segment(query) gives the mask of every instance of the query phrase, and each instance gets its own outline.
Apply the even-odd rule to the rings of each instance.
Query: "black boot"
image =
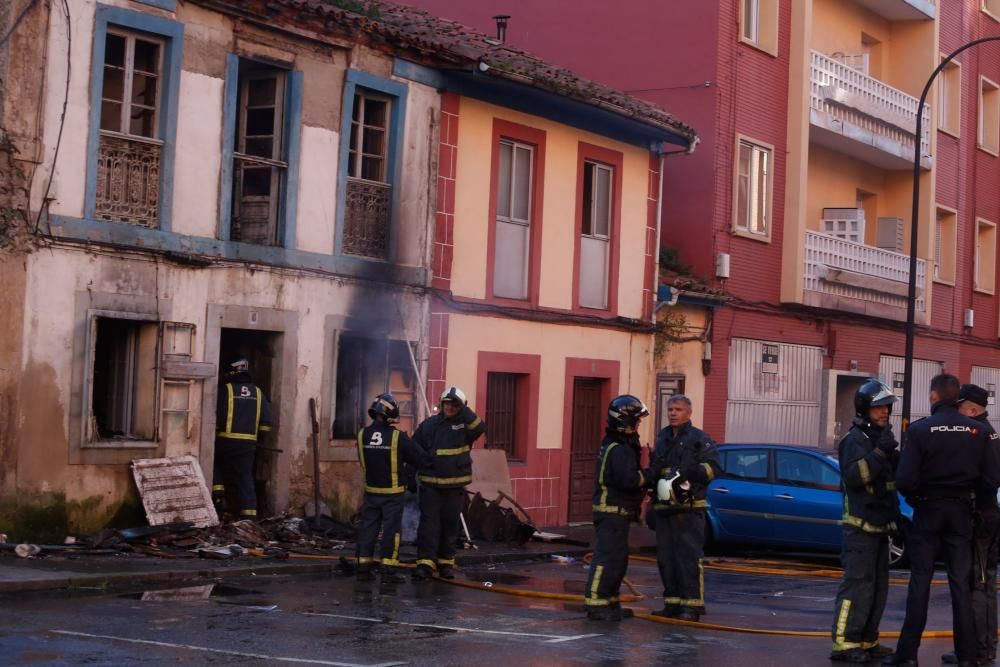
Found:
[[[864,649],[857,648],[833,651],[828,658],[833,661],[852,663],[859,664],[868,662],[872,659]]]

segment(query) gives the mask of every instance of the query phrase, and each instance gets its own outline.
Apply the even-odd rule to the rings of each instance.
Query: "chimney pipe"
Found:
[[[497,33],[497,40],[501,43],[505,43],[505,38],[508,20],[511,18],[510,15],[498,15],[491,17],[496,21]]]

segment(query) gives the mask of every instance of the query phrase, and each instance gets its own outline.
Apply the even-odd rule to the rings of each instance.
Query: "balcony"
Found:
[[[388,259],[391,186],[383,183],[348,177],[347,182],[343,239],[343,252],[347,254],[383,260]]]
[[[935,0],[857,0],[857,4],[862,6],[890,21],[927,20],[933,20],[936,16],[936,7]]]
[[[96,197],[96,215],[98,219],[156,229],[158,225],[160,166],[162,142],[140,138],[101,133],[100,137],[97,162]]]
[[[885,169],[903,170],[912,169],[918,104],[919,100],[870,76],[846,58],[836,59],[816,51],[811,51],[810,135],[811,141]],[[920,139],[921,167],[931,169],[930,144],[931,132],[929,106],[923,107],[923,125]]]
[[[804,305],[856,313],[888,319],[905,320],[909,270],[909,257],[903,254],[838,238],[833,235],[807,230],[805,240]],[[926,321],[923,287],[925,283],[925,260],[917,259],[917,287],[916,310],[918,323]]]

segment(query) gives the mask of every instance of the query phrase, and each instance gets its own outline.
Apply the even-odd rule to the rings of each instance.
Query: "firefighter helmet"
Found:
[[[247,358],[243,356],[238,357],[229,364],[228,369],[229,374],[248,373],[249,371],[249,362]]]
[[[613,431],[624,432],[635,429],[638,425],[641,418],[649,415],[649,411],[640,399],[632,395],[620,395],[611,401],[608,408],[608,429]]]
[[[462,407],[467,405],[467,399],[465,393],[459,388],[455,386],[450,386],[441,394],[440,403],[452,403]]]
[[[874,379],[869,379],[862,384],[857,391],[854,398],[854,403],[857,416],[868,420],[868,413],[870,408],[884,405],[889,407],[891,413],[893,405],[898,399],[886,384]]]
[[[391,423],[398,421],[399,415],[399,409],[398,404],[391,394],[385,393],[376,397],[368,410],[368,414],[370,418],[375,419],[377,415],[383,417],[386,421]]]

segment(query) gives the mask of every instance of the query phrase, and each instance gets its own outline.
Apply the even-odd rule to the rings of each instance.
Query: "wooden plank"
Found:
[[[208,362],[199,362],[164,359],[162,363],[161,371],[164,378],[171,379],[206,379],[215,377],[217,372],[215,364]]]
[[[189,455],[180,457],[149,459],[135,459],[130,464],[150,526],[156,526],[177,522],[189,522],[200,528],[218,525],[219,521],[199,464],[195,457]]]

